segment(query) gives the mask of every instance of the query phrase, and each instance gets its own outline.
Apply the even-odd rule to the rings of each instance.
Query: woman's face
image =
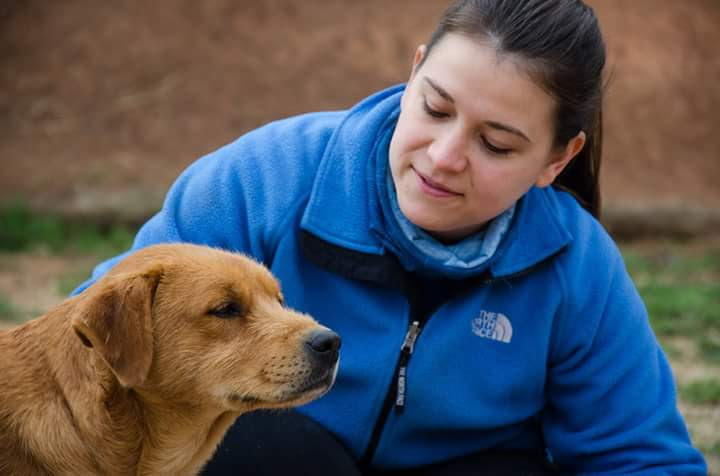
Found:
[[[418,67],[425,54],[425,46],[418,47],[411,76],[401,102],[401,112],[389,149],[390,166],[402,212],[412,222],[444,242],[456,241],[477,231],[489,221],[507,209],[534,185],[542,187],[549,185],[584,144],[584,133],[580,133],[563,148],[553,148],[554,100],[518,67],[512,56],[499,56],[492,47],[460,34],[447,34],[435,46],[422,65]]]

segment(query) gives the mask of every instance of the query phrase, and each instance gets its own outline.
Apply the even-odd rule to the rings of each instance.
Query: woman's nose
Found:
[[[439,169],[443,169],[455,172],[460,172],[465,169],[467,162],[467,142],[460,131],[455,128],[448,128],[445,130],[439,131],[431,143],[428,149],[428,154],[435,167]]]

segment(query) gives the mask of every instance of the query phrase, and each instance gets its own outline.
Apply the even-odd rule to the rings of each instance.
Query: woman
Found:
[[[327,396],[290,414],[251,414],[240,418],[207,468],[207,474],[353,474],[404,470],[414,474],[540,474],[557,469],[565,472],[705,474],[703,457],[693,448],[676,405],[671,370],[649,326],[645,310],[614,244],[598,223],[602,85],[605,48],[593,11],[578,0],[459,0],[449,7],[427,45],[417,48],[408,84],[376,93],[348,111],[309,114],[269,124],[194,163],[174,184],[161,211],[139,231],[133,250],[157,242],[190,241],[247,253],[266,264],[281,280],[288,305],[311,314],[343,336],[341,366],[335,387]],[[112,259],[96,268],[94,280],[116,262]]]

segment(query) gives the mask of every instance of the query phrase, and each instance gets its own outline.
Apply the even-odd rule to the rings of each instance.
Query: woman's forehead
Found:
[[[496,49],[481,41],[457,34],[448,34],[433,47],[422,66],[416,73],[415,78],[423,91],[437,91],[433,85],[439,86],[450,98],[457,108],[466,110],[468,114],[481,116],[493,115],[497,121],[515,123],[516,127],[527,129],[547,128],[555,107],[555,101],[531,76],[523,66],[522,59],[506,54],[499,54]]]

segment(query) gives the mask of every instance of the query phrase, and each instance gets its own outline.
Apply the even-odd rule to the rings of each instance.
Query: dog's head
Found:
[[[340,340],[338,336],[309,317],[285,307],[278,283],[265,267],[244,256],[196,245],[175,244],[151,246],[134,253],[114,267],[109,274],[79,295],[72,322],[73,328],[83,343],[100,356],[123,386],[136,389],[139,393],[169,401],[241,411],[257,408],[283,407],[305,403],[325,393],[333,383],[337,369]]]

